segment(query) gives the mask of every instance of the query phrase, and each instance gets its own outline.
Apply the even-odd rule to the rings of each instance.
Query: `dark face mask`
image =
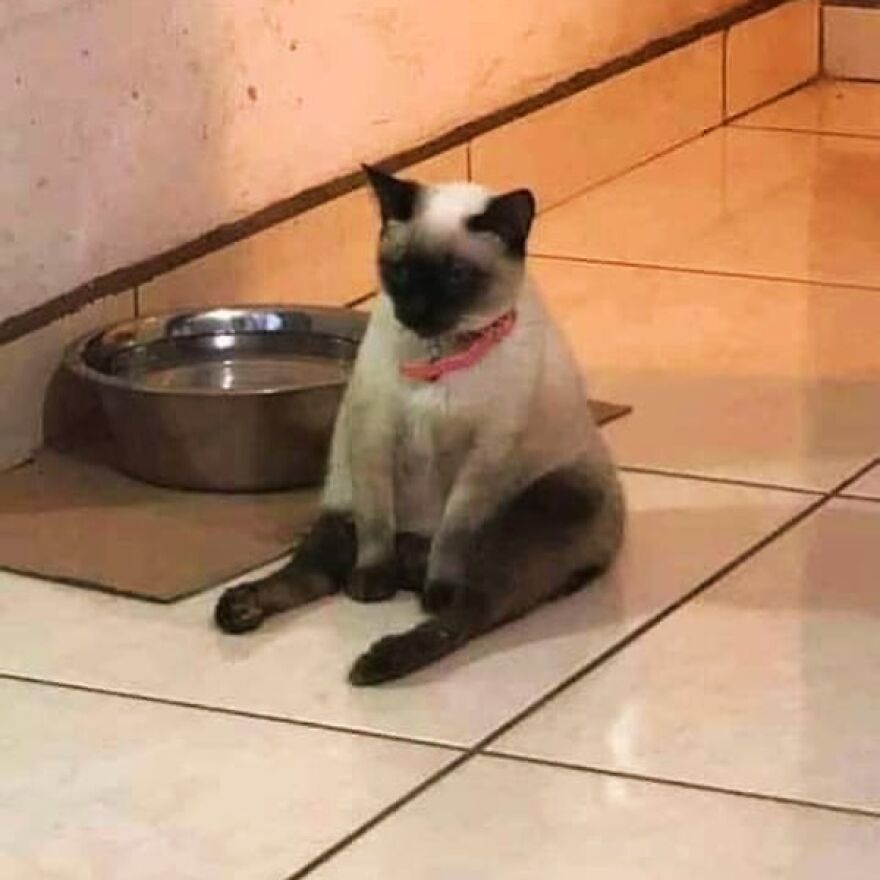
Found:
[[[440,335],[454,329],[464,315],[477,306],[488,290],[490,281],[488,272],[463,258],[449,254],[424,254],[412,252],[395,259],[380,258],[380,272],[384,288],[392,301],[397,321],[424,338]]]

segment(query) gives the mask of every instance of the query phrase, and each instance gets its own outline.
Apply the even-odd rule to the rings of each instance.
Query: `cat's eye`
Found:
[[[403,262],[390,261],[382,263],[382,273],[388,283],[397,287],[402,287],[406,285],[409,277],[409,271],[407,266]]]

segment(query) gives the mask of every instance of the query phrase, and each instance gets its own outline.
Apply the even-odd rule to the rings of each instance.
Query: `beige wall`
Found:
[[[468,119],[522,97],[568,75],[737,4],[738,0],[450,0],[438,4],[417,0],[22,0],[3,4],[0,19],[0,319],[43,302],[95,276],[149,256],[367,160],[412,145]]]

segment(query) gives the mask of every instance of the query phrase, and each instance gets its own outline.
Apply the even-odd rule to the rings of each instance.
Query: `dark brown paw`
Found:
[[[425,587],[421,595],[421,605],[424,611],[432,614],[440,612],[450,607],[453,601],[457,588],[455,584],[444,581],[431,581]]]
[[[228,589],[222,594],[216,605],[214,616],[217,626],[225,632],[235,634],[247,632],[258,628],[262,623],[266,615],[259,603],[256,589],[250,583]]]
[[[344,588],[347,595],[356,601],[368,603],[381,601],[393,597],[397,591],[397,585],[392,565],[383,564],[355,570],[350,581]]]
[[[355,686],[366,686],[378,684],[395,678],[402,674],[398,671],[399,665],[399,647],[395,643],[399,640],[400,636],[388,636],[375,643],[371,648],[357,659],[349,673],[349,682]]]
[[[441,624],[436,619],[422,623],[408,632],[384,637],[375,643],[357,659],[349,674],[350,684],[357,686],[367,686],[379,684],[403,677],[446,655],[462,642],[461,634]]]

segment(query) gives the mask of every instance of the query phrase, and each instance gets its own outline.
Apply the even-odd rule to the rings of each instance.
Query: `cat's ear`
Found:
[[[413,218],[419,193],[419,187],[416,183],[394,177],[368,165],[362,165],[370,185],[378,200],[383,226],[391,220],[402,222],[407,222]]]
[[[536,210],[536,203],[533,195],[528,189],[520,189],[493,198],[481,214],[469,218],[467,226],[474,231],[485,231],[493,233],[500,238],[510,252],[519,257],[525,257],[526,243]]]

